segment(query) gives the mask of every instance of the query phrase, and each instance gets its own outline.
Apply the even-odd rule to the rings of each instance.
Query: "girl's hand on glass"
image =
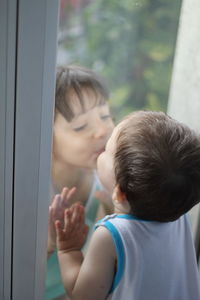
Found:
[[[54,196],[51,206],[49,208],[49,216],[48,235],[48,254],[50,254],[55,250],[56,246],[56,237],[55,222],[56,220],[60,220],[60,221],[63,226],[64,222],[64,212],[66,208],[70,206],[70,200],[73,196],[76,190],[76,188],[74,187],[70,189],[66,187],[64,187],[61,193]]]
[[[55,224],[57,237],[56,241],[58,250],[66,253],[67,252],[81,250],[85,242],[87,235],[89,227],[85,224],[85,211],[84,207],[80,204],[79,203],[75,203],[69,208],[65,210],[64,222],[64,226],[60,220],[56,220]]]

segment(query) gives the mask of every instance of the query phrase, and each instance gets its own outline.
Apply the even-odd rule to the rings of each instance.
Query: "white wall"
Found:
[[[169,100],[168,113],[174,118],[185,123],[200,133],[200,0],[183,0],[178,36],[177,43],[174,66]],[[198,211],[199,209],[197,206],[191,210],[193,232],[196,231]]]

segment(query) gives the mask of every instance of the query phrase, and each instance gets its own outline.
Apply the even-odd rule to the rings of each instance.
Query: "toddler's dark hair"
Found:
[[[116,181],[129,202],[131,207],[131,212],[136,216],[143,219],[163,222],[174,221],[189,210],[200,201],[200,136],[183,124],[173,119],[162,112],[140,111],[129,115],[125,120],[117,139],[117,150],[115,154],[115,171]]]
[[[99,104],[99,105],[103,104],[107,101],[109,97],[109,93],[106,85],[102,78],[95,73],[91,70],[81,66],[71,65],[69,66],[61,66],[57,67],[56,82],[55,109],[59,112],[69,121],[74,117],[74,113],[72,108],[73,96],[75,93],[83,112],[84,110],[84,105],[83,92],[89,92],[94,94],[95,103],[93,105]]]

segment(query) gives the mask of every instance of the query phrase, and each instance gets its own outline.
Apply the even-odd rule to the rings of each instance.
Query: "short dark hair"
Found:
[[[100,104],[105,104],[109,97],[108,89],[104,81],[101,77],[91,70],[81,66],[73,65],[68,66],[57,66],[56,81],[55,108],[59,112],[69,121],[74,117],[74,113],[72,107],[72,95],[75,93],[80,104],[83,111],[84,111],[83,91],[89,91],[95,94],[95,101],[94,106],[97,104],[102,105]]]
[[[115,172],[116,182],[124,193],[131,206],[131,212],[136,216],[143,219],[163,222],[174,221],[189,210],[200,201],[200,136],[185,125],[173,119],[169,116],[162,112],[140,111],[129,115],[124,121],[124,123],[117,138],[117,146],[115,156]]]

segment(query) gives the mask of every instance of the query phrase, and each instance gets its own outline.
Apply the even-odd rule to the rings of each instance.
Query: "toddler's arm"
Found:
[[[55,222],[56,227],[58,255],[60,266],[62,279],[70,299],[77,300],[81,299],[94,300],[101,300],[106,299],[108,293],[113,279],[116,259],[115,249],[109,232],[103,227],[98,228],[93,235],[88,251],[84,260],[81,250],[87,234],[88,229],[84,222],[84,209],[81,205],[76,203],[70,208],[65,211],[65,223],[63,229],[59,221]]]

